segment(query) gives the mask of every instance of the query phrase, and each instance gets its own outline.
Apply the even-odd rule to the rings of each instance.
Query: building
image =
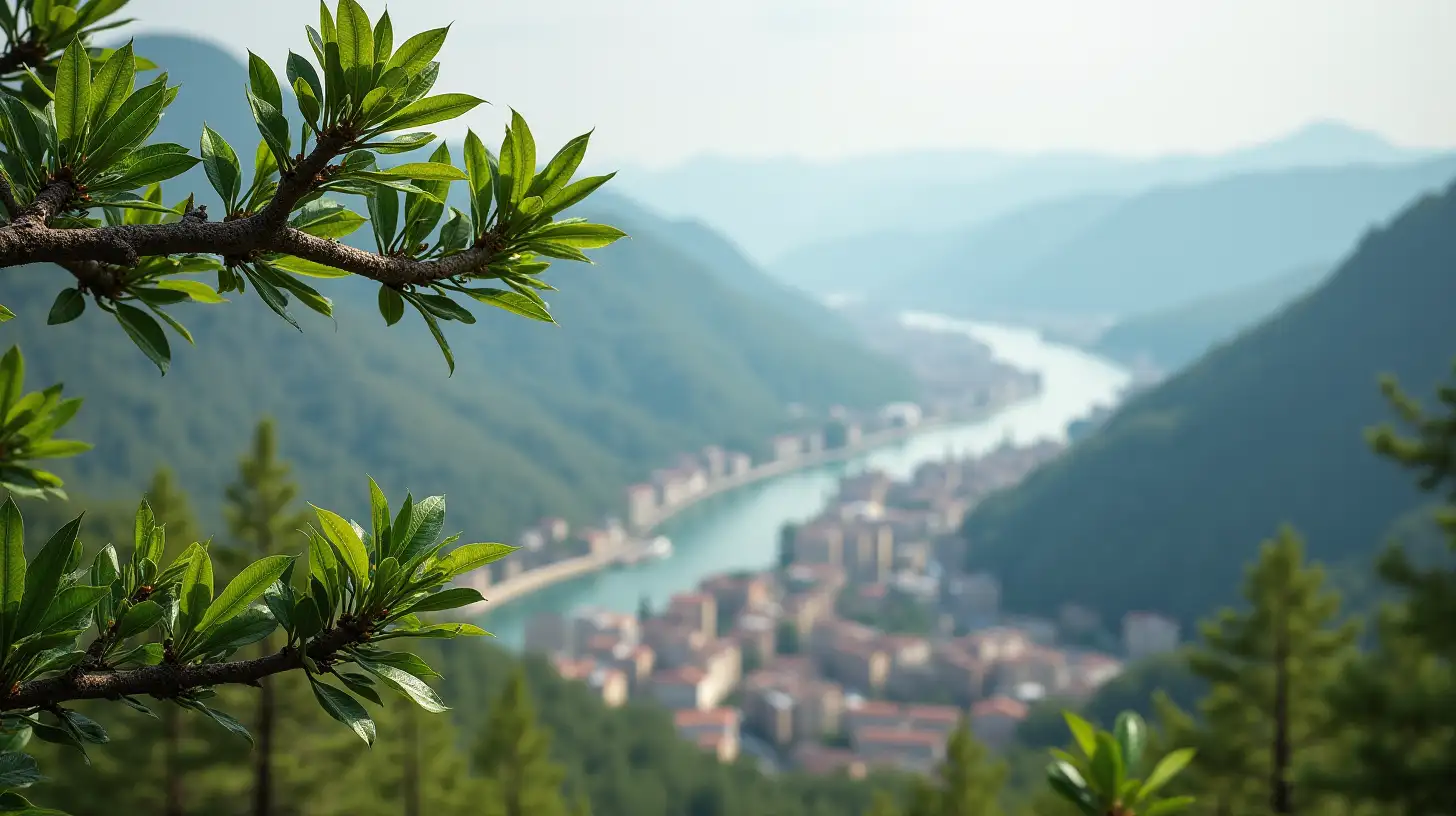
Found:
[[[538,527],[549,543],[560,544],[566,541],[570,532],[570,524],[564,519],[554,517],[541,520]]]
[[[688,498],[690,493],[686,475],[677,470],[669,469],[655,471],[653,475],[653,483],[659,492],[660,498],[660,505],[666,509],[680,504]]]
[[[651,483],[642,483],[630,486],[627,490],[628,522],[633,528],[640,529],[648,527],[655,521],[658,507],[658,489]]]
[[[805,435],[804,440],[804,452],[808,455],[812,456],[822,453],[826,448],[825,434],[821,431],[814,431]]]
[[[987,572],[954,576],[945,585],[946,605],[958,624],[969,630],[993,625],[999,616],[1000,590],[999,581]]]
[[[704,638],[710,639],[717,636],[717,605],[714,596],[706,593],[682,593],[671,597],[665,613],[667,619],[694,631],[701,632]]]
[[[1011,743],[1020,724],[1027,716],[1028,708],[1024,703],[1007,697],[993,697],[974,704],[971,711],[971,728],[976,737],[988,746],[996,750],[1002,750]]]
[[[799,457],[803,447],[803,440],[797,435],[780,435],[773,438],[771,445],[775,461],[786,462],[796,461]]]
[[[715,708],[708,710],[679,710],[674,712],[674,723],[680,735],[716,755],[720,761],[726,763],[735,761],[738,755],[741,736],[739,714],[735,709]]]
[[[922,422],[923,412],[919,405],[912,403],[905,402],[886,405],[881,410],[880,415],[882,419],[888,426],[896,428],[912,428],[917,426]]]
[[[1123,618],[1123,638],[1124,648],[1128,656],[1132,660],[1173,651],[1177,649],[1181,641],[1179,623],[1162,615],[1146,612],[1129,612]]]
[[[747,476],[752,471],[752,460],[749,454],[738,452],[733,452],[728,455],[728,475],[735,478]]]
[[[844,532],[841,526],[832,522],[819,520],[801,526],[795,530],[793,541],[793,562],[805,564],[829,564],[837,566],[844,564]]]
[[[696,709],[705,711],[714,707],[716,700],[711,699],[710,690],[707,680],[707,673],[701,668],[694,666],[685,666],[677,668],[658,671],[651,678],[651,687],[652,695],[659,703],[668,708],[677,710]]]
[[[627,701],[629,694],[629,684],[625,672],[613,667],[602,666],[595,660],[590,658],[578,659],[560,657],[555,660],[555,665],[559,673],[564,679],[582,682],[594,690],[608,707],[619,707]]]
[[[723,448],[716,446],[708,446],[703,449],[701,456],[709,479],[715,481],[728,474],[728,454]]]
[[[865,728],[852,733],[853,752],[868,765],[895,768],[909,772],[930,773],[943,758],[946,741],[939,733],[898,728],[883,729]]]

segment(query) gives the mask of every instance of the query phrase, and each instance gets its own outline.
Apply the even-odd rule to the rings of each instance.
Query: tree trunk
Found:
[[[1274,814],[1293,814],[1290,774],[1291,757],[1289,699],[1289,636],[1285,616],[1281,608],[1276,622],[1274,668],[1275,675],[1273,715],[1274,733],[1272,751],[1270,805]]]
[[[272,765],[276,704],[272,679],[266,679],[261,682],[256,732],[253,802],[253,816],[272,816],[273,792]]]
[[[180,711],[174,706],[168,706],[163,710],[164,730],[164,761],[165,793],[164,816],[184,816],[183,795],[183,772],[180,766],[180,747],[183,725]]]

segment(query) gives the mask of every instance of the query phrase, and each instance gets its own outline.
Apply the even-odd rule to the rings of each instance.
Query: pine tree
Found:
[[[876,790],[874,794],[869,808],[864,816],[899,816],[900,812],[893,796],[882,790]]]
[[[279,552],[285,539],[303,526],[308,518],[296,509],[297,486],[290,478],[290,467],[278,458],[274,426],[270,420],[263,420],[257,427],[249,454],[240,461],[238,480],[227,488],[226,516],[235,551],[246,563]],[[262,681],[257,703],[257,712],[253,730],[256,741],[252,816],[272,816],[275,793],[273,768],[276,750],[275,729],[278,713],[278,699],[274,679]],[[272,653],[278,646],[275,636],[260,643],[260,655]]]
[[[968,722],[964,718],[947,743],[945,758],[937,769],[933,782],[921,782],[914,792],[908,816],[992,816],[1000,813],[998,801],[1007,776],[1005,764],[991,759],[987,750],[973,735]]]
[[[524,672],[518,669],[492,708],[489,722],[476,747],[474,759],[475,770],[489,783],[491,792],[482,813],[488,816],[566,816],[567,810],[562,791],[564,770],[550,759],[550,736],[538,724],[526,684]]]
[[[1397,542],[1389,547],[1378,568],[1382,580],[1402,596],[1380,616],[1378,649],[1355,666],[1332,691],[1331,702],[1349,729],[1348,762],[1321,779],[1323,787],[1406,816],[1456,814],[1456,799],[1451,780],[1456,779],[1456,571],[1449,564],[1418,565]],[[1438,494],[1444,504],[1435,516],[1450,552],[1456,555],[1456,385],[1447,385],[1437,392],[1443,415],[1431,415],[1391,379],[1382,384],[1387,398],[1413,435],[1403,436],[1387,425],[1372,432],[1370,441],[1378,454],[1418,473],[1418,485],[1425,491]]]
[[[1352,623],[1339,624],[1339,595],[1325,588],[1322,568],[1304,563],[1302,540],[1288,527],[1263,545],[1258,559],[1248,570],[1243,593],[1250,606],[1244,611],[1226,610],[1202,627],[1204,643],[1189,652],[1190,669],[1211,684],[1209,695],[1198,706],[1201,717],[1196,719],[1177,710],[1165,697],[1158,701],[1164,727],[1173,743],[1197,749],[1197,761],[1181,784],[1199,798],[1199,809],[1210,814],[1307,813],[1318,797],[1298,783],[1329,754],[1337,723],[1323,695],[1353,658],[1357,629]]]

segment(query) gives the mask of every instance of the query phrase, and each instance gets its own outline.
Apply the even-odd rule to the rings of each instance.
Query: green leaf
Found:
[[[135,161],[127,167],[125,176],[118,181],[118,185],[128,190],[172,179],[186,172],[199,163],[200,159],[183,153],[173,153],[169,152],[152,155]]]
[[[548,198],[565,187],[579,167],[585,156],[592,133],[587,133],[572,139],[555,155],[544,170],[535,178],[526,195]]]
[[[304,78],[300,77],[293,82],[293,87],[300,112],[306,121],[316,130],[321,129],[322,104],[314,90]]]
[[[1081,717],[1069,711],[1063,711],[1063,716],[1075,740],[1086,756],[1090,758],[1095,754],[1097,749],[1096,730],[1091,724]]]
[[[1115,798],[1125,778],[1125,767],[1120,748],[1111,734],[1100,732],[1096,736],[1095,752],[1090,760],[1089,769],[1091,780],[1099,792]]]
[[[408,607],[408,613],[412,614],[445,611],[459,608],[482,602],[485,600],[479,591],[471,588],[460,587],[447,589],[427,596],[415,604]]]
[[[376,737],[376,726],[360,703],[345,692],[327,684],[310,679],[314,693],[321,707],[332,717],[347,726],[369,745],[373,745]]]
[[[197,632],[197,624],[206,614],[213,597],[213,571],[210,557],[204,550],[189,561],[183,574],[179,593],[180,605],[180,628],[183,633]]]
[[[289,154],[290,137],[288,123],[281,111],[270,103],[257,97],[250,89],[247,94],[249,105],[260,133],[272,150],[276,159],[282,167],[292,166]]]
[[[78,37],[67,47],[58,64],[56,79],[55,119],[58,137],[65,148],[69,149],[74,160],[84,148],[91,110],[91,96],[92,80],[90,60],[83,43]]]
[[[458,637],[492,636],[489,633],[477,626],[461,623],[427,625],[416,629],[400,630],[393,630],[375,640],[384,640],[402,638],[435,639],[454,639]]]
[[[339,0],[336,20],[337,40],[339,45],[341,66],[346,70],[363,66],[372,66],[374,59],[374,45],[371,25],[366,12],[355,0]]]
[[[24,592],[12,637],[17,640],[38,632],[49,608],[55,600],[63,575],[75,549],[79,547],[78,536],[82,518],[78,517],[65,525],[50,538],[29,565],[24,582]]]
[[[417,293],[408,296],[411,301],[415,303],[417,307],[440,319],[471,324],[476,322],[475,316],[446,296]]]
[[[518,204],[525,199],[534,179],[536,168],[536,148],[533,136],[525,120],[519,113],[512,109],[512,122],[510,128],[513,138],[512,146],[515,152],[513,166],[511,199],[512,204]]]
[[[419,162],[406,164],[381,170],[383,174],[416,181],[449,181],[464,180],[468,178],[465,172],[449,164],[432,162]]]
[[[500,308],[517,315],[548,323],[555,323],[554,318],[537,303],[528,297],[519,293],[496,289],[467,289],[465,293],[479,302]]]
[[[381,562],[389,551],[388,540],[390,533],[390,515],[387,497],[372,477],[369,477],[371,517],[371,533],[376,552],[375,563]]]
[[[247,567],[235,577],[209,606],[197,625],[196,631],[204,632],[231,619],[245,610],[262,597],[265,591],[277,581],[293,560],[293,556],[277,555],[263,558]]]
[[[133,51],[132,43],[128,42],[109,57],[94,78],[91,91],[92,108],[89,126],[94,129],[118,110],[132,91],[135,83],[136,62]]]
[[[155,286],[162,289],[180,292],[187,295],[190,299],[196,302],[213,304],[227,302],[213,287],[199,281],[170,279],[158,281]]]
[[[115,303],[115,314],[118,321],[131,339],[158,368],[164,376],[170,364],[171,350],[167,339],[161,328],[151,316],[137,308],[124,303]]]
[[[1142,811],[1142,816],[1163,816],[1183,810],[1193,805],[1196,801],[1195,797],[1189,796],[1172,797],[1155,803]]]
[[[201,643],[189,650],[191,654],[197,656],[220,655],[227,656],[239,649],[263,640],[277,630],[279,624],[269,609],[264,606],[250,606],[237,615],[208,629]]]
[[[381,284],[378,295],[378,308],[388,327],[396,324],[403,316],[405,303],[399,291],[386,285]]]
[[[13,408],[22,395],[25,367],[23,357],[18,346],[12,346],[0,361],[0,421],[9,416]]]
[[[295,224],[296,228],[310,235],[328,239],[341,239],[354,233],[368,221],[364,217],[346,208],[340,208],[302,224]],[[350,273],[336,271],[332,274],[314,275],[320,277],[342,277]],[[331,269],[318,264],[312,264],[315,268]]]
[[[253,737],[247,728],[240,722],[226,713],[211,708],[199,702],[193,701],[181,702],[181,704],[206,716],[229,732],[247,739],[249,743],[253,744]]]
[[[47,325],[58,325],[70,322],[78,318],[84,312],[86,305],[86,298],[77,288],[66,288],[59,293],[50,310],[47,320]]]
[[[1071,764],[1064,761],[1059,761],[1047,766],[1047,780],[1055,793],[1077,806],[1085,816],[1100,816],[1101,812],[1079,771]]]
[[[122,618],[118,628],[117,636],[119,640],[124,640],[141,634],[149,630],[162,620],[164,613],[163,607],[154,601],[148,600],[131,607]]]
[[[435,134],[427,132],[418,132],[409,134],[404,134],[385,142],[371,142],[365,145],[366,148],[382,154],[394,154],[410,152],[428,146],[436,138]]]
[[[207,176],[212,186],[222,198],[227,208],[230,212],[236,208],[237,200],[241,191],[242,173],[240,162],[235,152],[222,136],[205,124],[202,135],[200,151]]]
[[[295,53],[290,50],[286,66],[286,75],[290,86],[296,88],[299,80],[303,80],[309,87],[314,97],[321,100],[324,94],[324,86],[314,65],[305,58]]]
[[[43,780],[35,759],[27,754],[7,751],[0,754],[0,787],[7,788],[22,788]],[[8,814],[15,812],[7,808],[1,812]]]
[[[340,555],[340,559],[353,577],[356,586],[362,589],[367,587],[369,578],[369,559],[367,550],[363,542],[350,524],[340,516],[328,510],[311,505],[314,509],[324,534],[337,549]]]
[[[270,66],[253,52],[249,51],[249,63],[248,68],[250,89],[255,96],[267,102],[280,112],[283,107],[283,101],[281,89],[276,75]]]
[[[492,189],[494,174],[490,153],[476,134],[471,129],[467,134],[465,144],[465,165],[469,179],[471,191],[471,219],[478,233],[483,232],[490,214],[493,197]]]
[[[10,320],[14,319],[15,314],[5,306],[0,305],[0,323],[8,322]]]
[[[117,158],[140,145],[155,130],[166,104],[167,89],[163,82],[154,82],[133,92],[115,113],[106,119],[97,132],[101,143],[89,152],[88,166],[97,170],[109,167]]]
[[[441,329],[435,316],[416,304],[416,306],[438,346],[447,363],[451,377],[455,369],[455,359],[448,342]]]
[[[333,547],[328,540],[321,535],[312,532],[309,536],[309,558],[310,576],[321,584],[333,598],[338,599],[340,583],[338,558]],[[322,604],[318,611],[326,617],[330,607]]]
[[[486,101],[467,94],[453,93],[427,97],[410,105],[389,120],[385,126],[390,132],[426,126],[454,119],[467,113]]]
[[[73,440],[46,440],[48,441],[33,444],[27,447],[25,451],[27,458],[39,459],[66,458],[90,451],[95,447],[89,443]]]
[[[275,284],[247,267],[242,267],[244,274],[253,285],[260,297],[268,307],[296,329],[302,331],[301,327],[287,309],[288,302],[286,297]]]
[[[561,223],[546,225],[531,232],[526,238],[532,240],[540,239],[580,249],[594,249],[607,246],[626,236],[626,233],[614,227],[604,225],[587,223]]]
[[[376,663],[361,659],[360,666],[383,681],[399,693],[409,698],[429,713],[442,713],[450,710],[432,688],[421,679],[399,668],[393,666]]]
[[[85,621],[92,609],[111,593],[111,587],[83,586],[72,586],[60,592],[49,606],[35,631],[45,633],[51,633],[59,626],[86,626]]]
[[[552,216],[566,210],[585,199],[606,183],[615,177],[615,173],[606,175],[586,178],[571,184],[561,190],[547,200],[541,215],[546,216]]]
[[[17,639],[15,631],[25,589],[27,567],[25,558],[23,522],[18,508],[11,497],[7,497],[0,509],[0,555],[0,653]]]
[[[1123,712],[1116,719],[1114,733],[1123,756],[1126,769],[1133,773],[1140,765],[1147,738],[1146,727],[1141,717],[1135,712]]]
[[[152,666],[160,664],[164,656],[164,651],[162,643],[144,643],[118,656],[114,662],[118,665],[129,665]]]
[[[293,620],[293,634],[300,639],[306,639],[312,637],[322,630],[324,623],[316,600],[310,596],[298,599],[291,616]]]
[[[1172,752],[1162,758],[1145,780],[1139,792],[1139,801],[1145,801],[1170,781],[1192,761],[1196,753],[1194,749],[1184,748]]]
[[[293,274],[309,277],[331,279],[349,277],[351,272],[330,267],[300,258],[289,256],[283,256],[269,261],[271,265]]]
[[[520,548],[498,543],[479,543],[460,546],[438,561],[433,568],[444,573],[447,579],[468,573],[482,566],[499,560]]]
[[[407,39],[390,58],[386,66],[386,72],[395,68],[402,69],[409,78],[418,75],[438,54],[447,38],[449,31],[449,26],[422,32]]]

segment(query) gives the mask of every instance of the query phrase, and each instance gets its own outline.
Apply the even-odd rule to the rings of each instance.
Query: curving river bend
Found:
[[[785,475],[710,499],[684,512],[660,530],[675,543],[674,557],[584,577],[548,588],[483,615],[482,623],[506,645],[517,648],[522,644],[525,621],[540,611],[598,607],[627,612],[635,610],[644,595],[659,609],[671,595],[694,588],[703,577],[736,570],[766,568],[776,561],[779,531],[785,523],[806,520],[818,514],[832,497],[842,475],[868,468],[883,470],[897,477],[908,476],[921,463],[955,455],[985,453],[1007,439],[1023,444],[1041,439],[1065,439],[1067,425],[1098,406],[1111,404],[1130,380],[1130,374],[1118,366],[1076,349],[1044,340],[1033,330],[955,320],[918,312],[904,316],[908,325],[934,330],[964,332],[989,345],[1000,360],[1042,374],[1044,388],[1038,396],[978,422],[929,430],[902,442],[847,461]]]

